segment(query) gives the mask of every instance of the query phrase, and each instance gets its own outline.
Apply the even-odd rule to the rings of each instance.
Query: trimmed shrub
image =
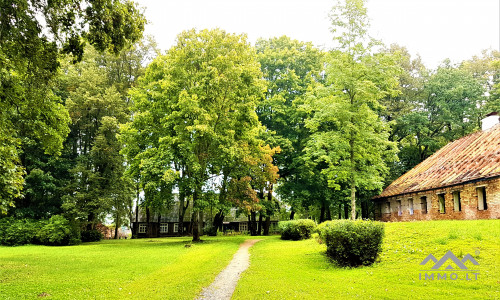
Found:
[[[286,240],[299,240],[306,239],[310,238],[316,227],[316,223],[312,220],[308,219],[301,219],[297,220],[283,221],[277,223],[281,233],[281,239]]]
[[[340,220],[336,221],[329,221],[318,225],[317,231],[319,234],[319,238],[327,247],[327,255],[340,266],[345,267],[355,267],[363,265],[365,266],[373,264],[376,260],[382,249],[382,242],[384,234],[384,226],[382,222],[366,221],[361,221]]]
[[[95,229],[91,230],[83,231],[81,233],[81,241],[84,242],[96,242],[102,240],[103,236],[101,232],[99,230]]]
[[[47,245],[59,246],[64,245],[71,245],[76,244],[80,242],[78,235],[75,231],[74,226],[71,225],[69,221],[60,215],[55,215],[50,218],[47,224],[40,229],[37,235],[37,237],[42,244]]]

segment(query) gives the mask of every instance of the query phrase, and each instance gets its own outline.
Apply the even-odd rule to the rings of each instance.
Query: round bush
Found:
[[[321,241],[327,245],[327,255],[335,261],[339,265],[345,267],[355,267],[363,265],[367,266],[373,264],[376,260],[381,251],[383,237],[384,235],[384,227],[383,223],[371,221],[362,221],[338,220],[325,222],[319,225],[317,229]]]
[[[316,227],[316,223],[312,220],[308,219],[301,219],[297,220],[283,221],[277,223],[281,233],[281,239],[286,240],[299,240],[306,239],[310,238]]]

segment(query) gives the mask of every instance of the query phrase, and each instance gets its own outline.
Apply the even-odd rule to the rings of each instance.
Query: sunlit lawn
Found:
[[[441,298],[462,299],[500,299],[500,220],[483,220],[479,221],[451,221],[386,223],[386,236],[381,260],[373,266],[354,269],[342,269],[329,262],[324,254],[325,246],[317,243],[314,239],[296,242],[280,240],[278,236],[266,237],[251,248],[251,266],[242,276],[233,298],[238,299],[353,299],[437,299]],[[219,272],[228,264],[238,247],[248,236],[229,237],[203,238],[205,242],[186,247],[190,238],[174,238],[106,241],[67,247],[27,246],[15,247],[0,247],[0,299],[68,299],[194,299],[204,286],[208,286]],[[430,252],[439,258],[449,250],[453,251],[460,258],[469,252],[480,262],[478,280],[419,281],[420,263]]]
[[[500,220],[481,220],[479,221],[444,221],[393,223],[386,223],[386,235],[381,261],[373,266],[354,269],[344,269],[336,267],[328,261],[324,254],[326,247],[313,240],[295,242],[291,241],[281,241],[278,237],[257,243],[251,250],[252,257],[251,266],[243,275],[232,299],[417,299],[500,299]],[[431,268],[432,262],[426,268],[418,264],[429,254],[434,254],[439,260],[449,249],[460,259],[469,252],[479,263],[479,267],[467,263],[469,269],[479,270],[478,280],[465,281],[463,273],[458,271],[461,280],[439,280],[429,281],[419,280],[419,270]],[[470,273],[470,278],[474,279],[474,275]]]
[[[201,291],[202,287],[209,285],[220,271],[227,265],[245,237],[203,238],[207,242],[185,247],[191,238],[177,238],[105,241],[68,247],[31,246],[10,247],[0,247],[0,299],[37,299],[40,295],[53,299],[121,299],[125,298],[146,299],[191,299]]]

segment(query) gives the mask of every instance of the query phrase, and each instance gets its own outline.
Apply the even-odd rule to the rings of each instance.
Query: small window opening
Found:
[[[411,197],[408,201],[409,211],[410,215],[413,215],[414,213],[413,203],[413,199]]]
[[[461,211],[461,202],[460,191],[455,191],[453,192],[454,206],[454,211],[458,211],[457,212]]]
[[[386,202],[386,213],[389,213],[390,215],[391,211],[391,207],[390,202]]]
[[[446,213],[445,206],[445,194],[438,194],[439,210],[441,214],[445,214]]]
[[[398,216],[401,216],[402,214],[402,209],[401,200],[397,200],[397,206],[398,212]]]
[[[478,210],[487,210],[487,206],[486,191],[486,187],[479,187],[477,188],[478,206]]]
[[[426,196],[422,196],[420,199],[421,201],[420,206],[421,204],[421,210],[422,214],[427,214],[427,198]]]

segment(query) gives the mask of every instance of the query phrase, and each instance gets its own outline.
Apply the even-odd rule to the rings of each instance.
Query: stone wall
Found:
[[[400,221],[423,220],[464,219],[500,219],[500,178],[486,180],[423,192],[414,193],[382,199],[375,199],[375,219],[383,221]],[[486,195],[486,209],[482,209],[481,205],[478,200],[483,189]],[[439,201],[444,198],[444,212],[442,212]],[[458,194],[460,199],[460,211],[454,198],[458,198]],[[422,203],[422,197],[426,197],[426,203]]]

